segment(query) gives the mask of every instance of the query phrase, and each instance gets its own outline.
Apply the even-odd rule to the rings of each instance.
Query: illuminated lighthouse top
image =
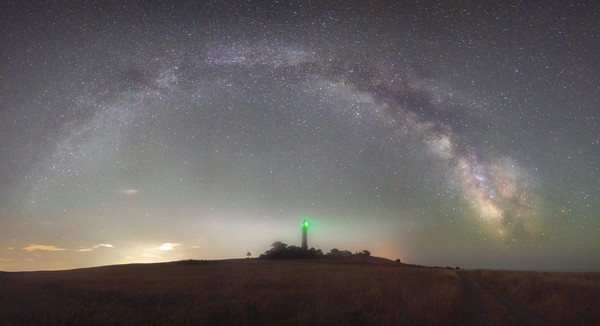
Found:
[[[301,225],[302,225],[302,230],[307,230],[309,225],[308,221],[304,220]]]

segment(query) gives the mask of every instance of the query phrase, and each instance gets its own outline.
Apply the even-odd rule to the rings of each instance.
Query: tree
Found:
[[[288,256],[289,249],[288,245],[280,241],[276,241],[271,245],[272,249],[268,250],[263,254],[262,254],[258,257],[262,258],[286,258],[286,256]]]
[[[363,250],[362,253],[362,255],[369,257],[371,254],[372,253],[368,250]]]
[[[272,249],[268,250],[264,253],[259,256],[259,258],[274,259],[299,259],[314,258],[318,258],[323,256],[323,252],[319,249],[311,248],[307,250],[303,248],[293,245],[288,245],[279,241],[272,243]]]
[[[321,249],[316,249],[313,247],[311,247],[308,252],[308,256],[312,258],[322,257],[323,255],[323,253]]]
[[[247,258],[249,258],[253,255],[249,252],[246,253]]]
[[[288,246],[288,245],[280,241],[277,241],[272,244],[272,249],[270,249],[274,252],[282,252],[286,250]]]
[[[348,250],[340,250],[336,248],[334,248],[330,250],[330,252],[326,255],[333,257],[348,257],[352,256],[352,252]]]

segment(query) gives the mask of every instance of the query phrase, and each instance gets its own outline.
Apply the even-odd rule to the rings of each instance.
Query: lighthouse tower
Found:
[[[302,223],[302,244],[301,248],[304,250],[308,250],[307,239],[308,221],[304,220]]]

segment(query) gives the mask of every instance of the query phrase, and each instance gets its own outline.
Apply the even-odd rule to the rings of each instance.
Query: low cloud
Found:
[[[118,192],[123,195],[130,196],[136,195],[138,193],[138,189],[130,188],[126,188],[128,189],[122,189]]]
[[[176,243],[163,243],[158,249],[161,251],[169,251],[173,250],[177,247],[181,245],[182,244]]]
[[[81,248],[76,251],[81,252],[89,252],[102,247],[105,248],[113,248],[115,247],[111,244],[103,243],[95,245],[94,246]]]
[[[38,251],[64,251],[68,249],[57,247],[58,246],[49,245],[29,244],[31,245],[21,248],[25,250],[29,252]]]

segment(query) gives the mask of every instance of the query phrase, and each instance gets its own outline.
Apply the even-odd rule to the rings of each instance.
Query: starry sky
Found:
[[[237,258],[264,253],[275,240],[300,246],[302,219],[310,220],[309,245],[321,249],[369,250],[375,255],[417,264],[464,267],[557,270],[600,270],[600,132],[600,3],[593,1],[510,1],[497,4],[468,1],[190,1],[175,3],[156,1],[1,1],[0,12],[0,270],[60,269],[137,262]]]

